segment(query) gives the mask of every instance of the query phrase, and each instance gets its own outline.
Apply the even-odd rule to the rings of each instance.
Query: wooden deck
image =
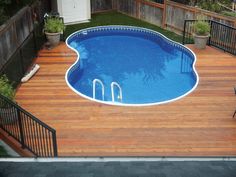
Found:
[[[232,120],[232,115],[236,107],[236,97],[234,94],[233,87],[236,83],[236,57],[213,48],[209,47],[204,51],[195,50],[193,46],[189,46],[197,55],[197,70],[200,76],[200,83],[196,90],[188,96],[178,101],[171,103],[162,105],[146,107],[123,107],[111,106],[92,102],[77,95],[67,86],[64,79],[66,71],[76,59],[76,55],[62,43],[60,46],[52,50],[42,50],[39,55],[36,62],[41,66],[39,71],[28,83],[22,84],[17,93],[17,101],[21,106],[46,123],[56,129],[58,146],[59,156],[223,156],[236,155],[236,118]]]

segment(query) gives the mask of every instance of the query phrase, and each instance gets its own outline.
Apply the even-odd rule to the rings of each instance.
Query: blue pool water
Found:
[[[150,30],[136,27],[114,26],[106,26],[102,27],[90,28],[75,33],[68,37],[67,42],[68,46],[78,52],[78,61],[67,71],[66,78],[68,84],[72,90],[84,97],[97,101],[110,104],[139,105],[147,105],[163,103],[178,99],[188,94],[197,86],[198,78],[194,68],[195,56],[190,50],[179,44],[173,42],[160,34]],[[120,92],[118,87],[114,86],[114,100],[112,103],[111,82],[117,82],[122,90],[122,101],[119,97]],[[102,93],[102,86],[97,82],[95,85],[95,98],[93,99],[93,79],[100,79],[104,85],[104,99]]]

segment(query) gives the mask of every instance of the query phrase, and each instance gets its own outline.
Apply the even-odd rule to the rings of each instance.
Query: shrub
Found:
[[[0,94],[6,97],[11,100],[14,100],[15,95],[15,91],[12,85],[6,76],[7,75],[2,75],[0,78]]]
[[[224,15],[234,17],[236,17],[236,13],[235,12],[227,11],[222,11],[221,13]]]
[[[208,22],[203,20],[197,20],[194,24],[193,26],[194,28],[195,33],[198,35],[208,35],[210,31],[210,26]]]
[[[62,20],[63,19],[61,19],[57,17],[48,17],[46,20],[44,27],[45,32],[52,33],[57,33],[62,32],[65,28],[65,26]]]

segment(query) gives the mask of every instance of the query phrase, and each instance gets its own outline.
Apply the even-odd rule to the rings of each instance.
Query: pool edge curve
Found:
[[[76,52],[77,56],[77,58],[75,62],[68,68],[65,75],[65,79],[66,83],[72,91],[84,98],[95,102],[104,104],[108,105],[129,107],[135,107],[152,106],[169,103],[179,100],[193,92],[197,87],[199,83],[199,76],[196,70],[195,66],[197,59],[196,55],[195,54],[191,49],[184,45],[178,42],[174,41],[170,39],[164,35],[158,32],[151,29],[140,27],[135,26],[119,25],[106,25],[102,26],[99,26],[91,27],[83,29],[76,31],[68,36],[65,42],[68,48],[69,48],[75,52]],[[79,52],[69,45],[68,42],[69,38],[75,34],[83,31],[86,30],[98,28],[100,27],[133,27],[141,29],[150,31],[159,35],[169,41],[185,48],[194,56],[194,60],[192,65],[193,71],[196,76],[196,82],[194,86],[189,91],[182,95],[173,99],[170,99],[170,100],[153,103],[139,104],[129,104],[116,102],[108,101],[103,101],[95,99],[85,95],[73,88],[69,82],[67,78],[68,78],[68,74],[71,69],[78,63],[80,59],[80,55]]]

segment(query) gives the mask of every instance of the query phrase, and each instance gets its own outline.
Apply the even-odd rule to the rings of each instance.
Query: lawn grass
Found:
[[[122,25],[137,26],[147,28],[154,30],[163,34],[169,38],[175,41],[180,42],[182,41],[182,36],[178,35],[173,32],[163,29],[157,26],[151,24],[134,18],[117,12],[115,11],[108,11],[110,12],[97,13],[92,15],[92,17],[91,22],[87,23],[78,24],[74,25],[70,25],[66,27],[65,36],[66,37],[72,33],[81,29],[87,28],[90,27],[108,25]]]

